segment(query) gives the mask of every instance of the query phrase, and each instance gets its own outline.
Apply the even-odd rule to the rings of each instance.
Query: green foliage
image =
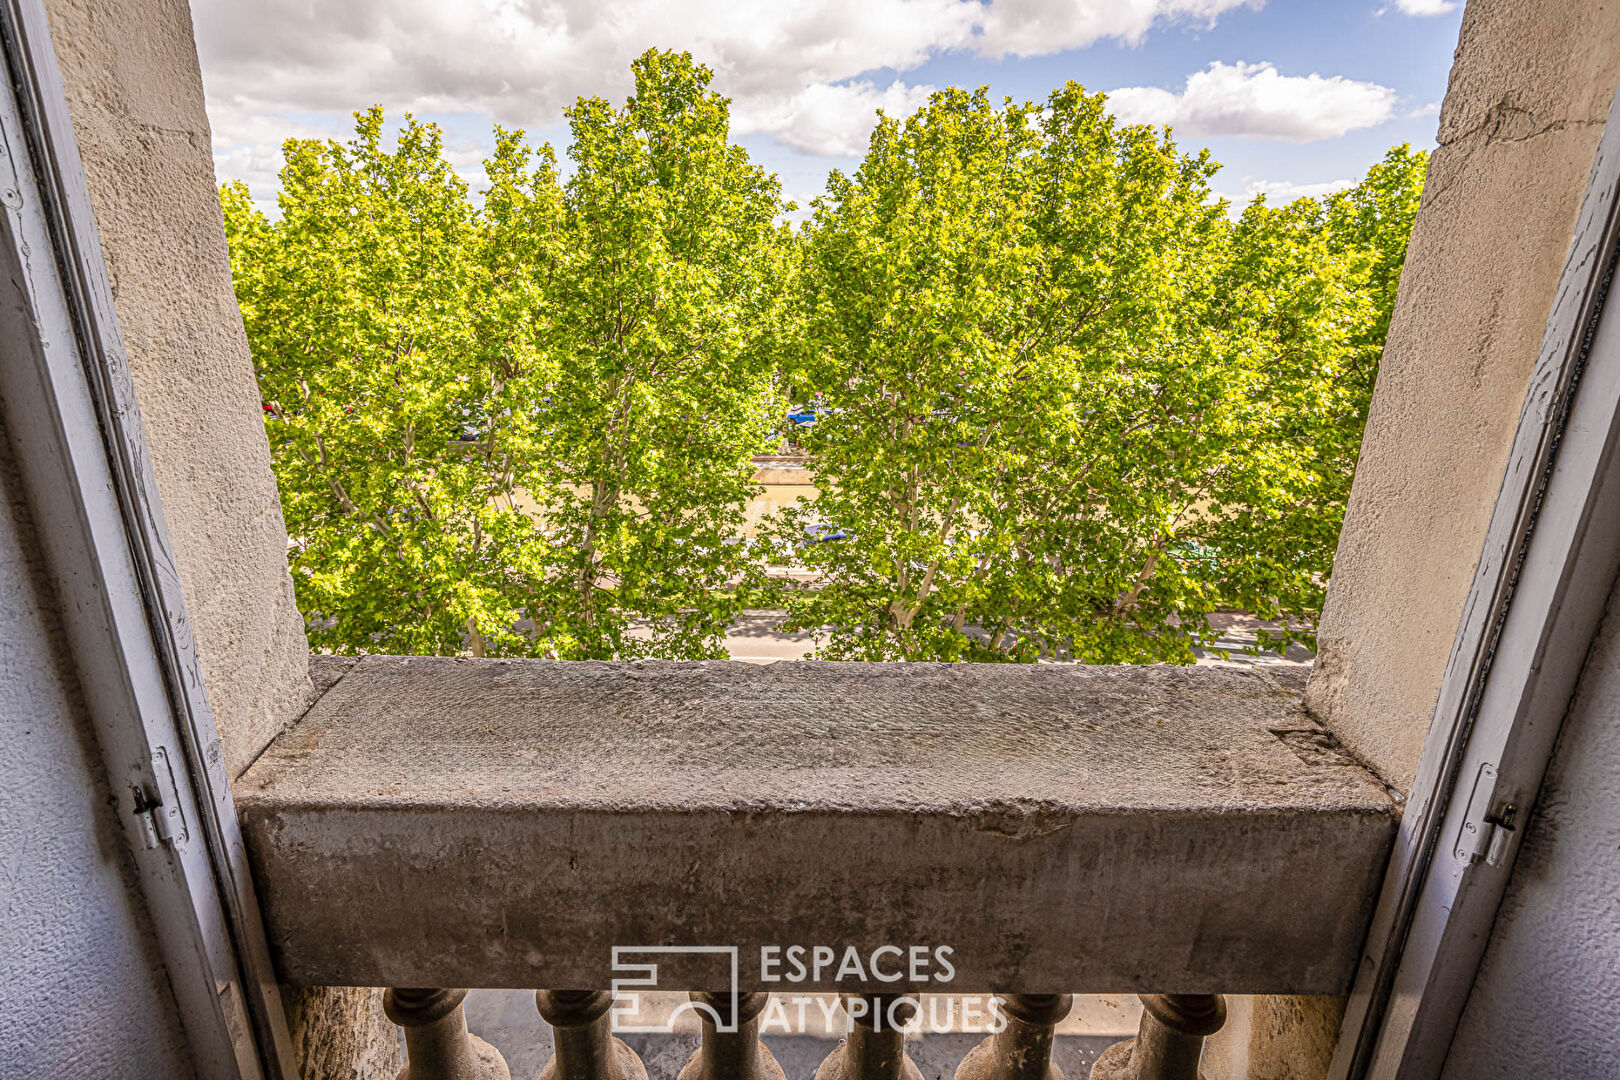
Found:
[[[1257,201],[1235,225],[1208,193],[1209,157],[1180,155],[1166,133],[1116,125],[1097,97],[1070,83],[1039,109],[946,90],[904,123],[883,120],[855,177],[834,176],[801,238],[802,328],[795,383],[816,390],[823,413],[806,437],[821,497],[783,515],[781,538],[790,544],[818,524],[835,524],[845,539],[795,546],[823,586],[791,601],[789,626],[829,625],[828,658],[1030,660],[1045,656],[1095,662],[1188,661],[1212,611],[1229,606],[1292,623],[1282,637],[1310,640],[1331,562],[1424,158],[1399,147],[1355,190],[1321,205],[1306,199],[1276,210]]]
[[[382,147],[382,110],[357,114],[356,137],[346,145],[288,141],[278,222],[266,222],[239,185],[223,196],[235,282],[268,413],[267,426],[289,534],[295,586],[313,645],[416,653],[521,651],[525,642],[509,628],[521,617],[544,539],[536,520],[515,508],[517,462],[532,456],[536,443],[535,390],[546,381],[548,359],[481,332],[480,315],[491,290],[476,219],[463,185],[444,160],[435,127],[408,121],[393,152]],[[480,432],[480,441],[461,441],[466,432]]]
[[[706,89],[712,73],[683,56],[650,52],[635,62],[636,93],[620,111],[600,99],[582,100],[569,111],[574,169],[554,210],[550,172],[485,208],[490,228],[520,251],[549,315],[532,333],[538,350],[556,359],[543,410],[546,444],[528,487],[563,557],[552,568],[539,631],[565,657],[623,656],[645,651],[687,658],[724,655],[721,641],[740,604],[725,588],[761,572],[753,553],[740,542],[745,501],[753,489],[751,455],[763,446],[781,408],[762,328],[772,323],[789,235],[773,224],[782,207],[779,184],[728,142],[728,101]],[[651,641],[625,637],[631,617],[650,619]],[[521,152],[504,143],[491,179],[519,171],[505,161]]]
[[[295,586],[315,645],[417,653],[542,654],[573,658],[637,655],[713,656],[741,601],[725,584],[759,573],[748,550],[735,542],[751,483],[750,457],[775,421],[773,366],[759,344],[778,298],[787,234],[772,223],[782,208],[778,184],[728,141],[728,102],[706,89],[711,74],[684,56],[650,51],[635,63],[636,93],[620,111],[595,98],[572,108],[574,175],[560,185],[551,148],[530,151],[519,132],[499,131],[481,211],[444,160],[437,128],[408,119],[394,152],[381,146],[382,111],[357,114],[357,137],[347,145],[289,141],[278,222],[257,215],[240,186],[222,192],[236,284],[264,396],[273,410],[268,426],[288,524]],[[627,633],[638,618],[648,633]]]
[[[1427,157],[1397,146],[1350,192],[1275,208],[1258,199],[1235,220],[1209,190],[1213,161],[1178,151],[1167,131],[1115,123],[1102,97],[1069,83],[1038,107],[947,89],[908,119],[881,118],[859,170],[837,174],[797,234],[780,224],[781,187],[729,140],[728,105],[689,56],[649,51],[634,63],[635,93],[621,108],[592,97],[567,110],[572,136],[565,179],[551,149],[499,128],[479,201],[446,164],[437,128],[408,119],[393,149],[383,145],[381,110],[360,113],[350,143],[288,142],[278,221],[266,220],[239,184],[222,189],[235,280],[263,392],[298,594],[315,645],[351,650],[566,657],[721,656],[723,634],[774,558],[815,570],[816,587],[788,596],[789,626],[830,626],[829,658],[1187,662],[1212,610],[1234,607],[1287,623],[1283,636],[1312,642]],[[767,448],[790,387],[820,415],[803,436],[821,496],[778,516],[770,550],[741,539],[755,452]],[[807,541],[829,524],[843,539]]]

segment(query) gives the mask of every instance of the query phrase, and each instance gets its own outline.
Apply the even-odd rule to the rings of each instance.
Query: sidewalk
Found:
[[[1287,671],[1301,681],[1308,673],[1314,654],[1299,645],[1291,646],[1285,655],[1269,652],[1253,655],[1241,651],[1255,643],[1257,629],[1277,626],[1245,614],[1221,612],[1210,617],[1210,624],[1222,634],[1216,645],[1225,655],[1213,649],[1195,649],[1200,665],[1264,666],[1280,675]],[[825,640],[825,634],[806,630],[788,634],[775,629],[785,613],[780,611],[749,610],[735,621],[724,642],[732,660],[766,665],[781,660],[800,660]]]

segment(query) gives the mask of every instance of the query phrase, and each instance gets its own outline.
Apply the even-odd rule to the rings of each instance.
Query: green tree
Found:
[[[1375,252],[1367,237],[1405,238],[1420,162],[1395,151],[1381,174],[1328,209],[1308,200],[1277,210],[1258,202],[1234,225],[1206,186],[1216,167],[1206,155],[1180,155],[1166,133],[1115,124],[1103,99],[1070,83],[1038,110],[950,90],[903,123],[883,120],[855,177],[834,176],[802,238],[803,344],[795,381],[819,388],[824,411],[807,437],[822,496],[783,518],[789,543],[818,519],[838,525],[846,539],[798,546],[825,584],[793,600],[788,625],[830,625],[829,657],[1032,660],[1043,655],[1103,662],[1188,659],[1212,609],[1233,605],[1266,616],[1311,621],[1319,609],[1365,409],[1395,247]]]
[[[565,658],[651,654],[688,658],[724,656],[722,638],[761,569],[756,551],[740,542],[745,504],[754,489],[751,455],[763,449],[782,408],[769,341],[778,313],[790,234],[774,221],[784,208],[779,183],[729,141],[729,101],[707,88],[712,74],[685,54],[649,51],[634,62],[635,94],[618,110],[599,98],[582,99],[569,111],[574,169],[554,206],[548,182],[505,183],[520,172],[521,147],[504,140],[496,161],[502,198],[486,204],[490,230],[515,252],[546,299],[547,318],[532,321],[534,349],[556,359],[543,410],[547,451],[535,464],[528,489],[565,559],[551,565],[541,611],[542,633]],[[651,640],[626,636],[635,617],[649,620]]]
[[[1031,422],[1020,410],[1046,402],[1023,389],[1055,374],[1023,341],[1034,328],[1041,284],[1029,250],[1034,240],[1036,187],[1032,109],[992,106],[986,93],[951,90],[941,92],[906,122],[881,117],[863,164],[852,178],[834,172],[802,235],[802,298],[795,384],[818,388],[822,414],[805,435],[820,494],[815,504],[783,513],[784,540],[797,545],[825,522],[853,532],[853,536],[801,547],[800,560],[822,578],[819,590],[792,602],[789,625],[831,623],[835,637],[826,655],[842,657],[947,657],[961,654],[967,641],[948,624],[950,612],[969,607],[983,544],[983,522],[993,516],[999,481],[1020,448],[1015,432]]]
[[[1256,345],[1257,377],[1248,407],[1256,428],[1244,437],[1253,450],[1223,474],[1212,507],[1219,507],[1202,522],[1210,549],[1234,553],[1216,564],[1222,585],[1212,593],[1220,604],[1266,617],[1297,621],[1299,630],[1276,636],[1277,646],[1295,638],[1315,647],[1313,630],[1324,600],[1378,368],[1429,157],[1405,144],[1391,148],[1355,187],[1320,200],[1302,199],[1275,209],[1258,200],[1246,210],[1234,231],[1235,263],[1220,287],[1227,302],[1217,311]]]
[[[480,204],[445,161],[438,129],[409,119],[388,149],[379,108],[361,114],[349,143],[288,142],[278,220],[259,215],[240,184],[221,190],[236,285],[262,388],[299,600],[317,646],[429,653],[718,657],[726,627],[762,583],[763,552],[740,538],[755,453],[772,438],[789,384],[814,395],[820,417],[806,437],[821,498],[782,514],[775,537],[819,582],[791,599],[788,626],[832,626],[828,657],[991,660],[1188,661],[1213,609],[1230,606],[1286,622],[1282,638],[1312,640],[1427,157],[1397,146],[1350,192],[1275,208],[1258,199],[1234,221],[1208,188],[1214,162],[1178,151],[1167,131],[1115,123],[1103,98],[1069,83],[1037,108],[947,89],[908,119],[882,118],[854,175],[835,174],[799,235],[780,225],[781,187],[729,140],[729,105],[688,55],[649,51],[634,63],[635,93],[620,109],[592,97],[569,109],[571,170],[562,180],[553,151],[498,128]],[[809,543],[830,522],[846,538]]]
[[[736,542],[753,479],[749,456],[762,446],[779,412],[767,339],[780,298],[788,233],[773,222],[783,208],[778,184],[728,141],[728,102],[708,89],[709,72],[684,55],[650,52],[635,62],[636,93],[619,111],[595,98],[571,108],[573,176],[561,184],[551,147],[530,150],[521,133],[498,130],[481,209],[445,160],[437,128],[408,119],[392,151],[383,145],[381,109],[357,114],[357,136],[347,144],[289,141],[277,222],[258,214],[241,184],[222,190],[234,278],[264,397],[273,458],[288,523],[295,588],[316,646],[416,653],[539,654],[579,658],[646,654],[683,658],[722,655],[721,638],[760,569],[754,551]]]
[[[548,359],[511,334],[489,332],[490,274],[481,261],[480,226],[464,185],[444,160],[438,128],[408,119],[392,151],[383,146],[381,109],[356,114],[356,137],[347,143],[287,142],[278,221],[271,223],[253,208],[245,187],[233,184],[222,192],[235,283],[265,404],[273,461],[292,544],[290,555],[296,591],[314,646],[400,652],[498,654],[527,652],[532,642],[512,629],[533,601],[547,543],[536,519],[518,509],[520,464],[538,451],[536,392],[549,379]]]

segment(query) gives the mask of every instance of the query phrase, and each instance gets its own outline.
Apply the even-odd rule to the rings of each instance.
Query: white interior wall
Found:
[[[132,1080],[175,1080],[193,1075],[184,1038],[94,740],[79,694],[50,586],[4,429],[0,427],[0,747],[4,747],[6,780],[0,787],[0,1076],[7,1078],[116,1077]]]
[[[1579,1080],[1620,1077],[1620,588],[1610,594],[1606,617],[1588,657],[1579,687],[1530,819],[1492,935],[1443,1073],[1445,1080],[1529,1080],[1540,1077]]]

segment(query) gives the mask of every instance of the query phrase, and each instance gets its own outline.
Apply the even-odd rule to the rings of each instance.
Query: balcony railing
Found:
[[[1397,822],[1390,794],[1299,707],[1297,695],[1261,671],[1209,668],[797,663],[605,663],[373,657],[316,661],[324,695],[235,785],[280,976],[294,985],[590,987],[540,993],[539,1008],[556,1030],[555,1080],[633,1080],[641,1066],[607,1029],[617,959],[658,960],[658,988],[700,990],[705,1040],[683,1080],[771,1080],[774,1064],[757,1042],[757,1017],[782,970],[761,970],[761,949],[825,944],[869,958],[880,948],[950,947],[951,993],[1001,994],[1008,1025],[963,1062],[958,1080],[1045,1080],[1053,1028],[1077,991],[1144,993],[1142,1035],[1101,1059],[1094,1077],[1193,1077],[1203,1038],[1221,1025],[1221,993],[1345,993]],[[842,991],[855,1024],[818,1079],[898,1080],[912,1074],[884,1004],[897,995],[937,989],[907,971],[839,976],[829,965],[794,982],[793,991]],[[406,1028],[414,1078],[502,1076],[497,1054],[466,1036],[456,991],[392,990],[389,1014]],[[712,953],[657,952],[674,947],[735,947],[741,996],[721,993]]]

